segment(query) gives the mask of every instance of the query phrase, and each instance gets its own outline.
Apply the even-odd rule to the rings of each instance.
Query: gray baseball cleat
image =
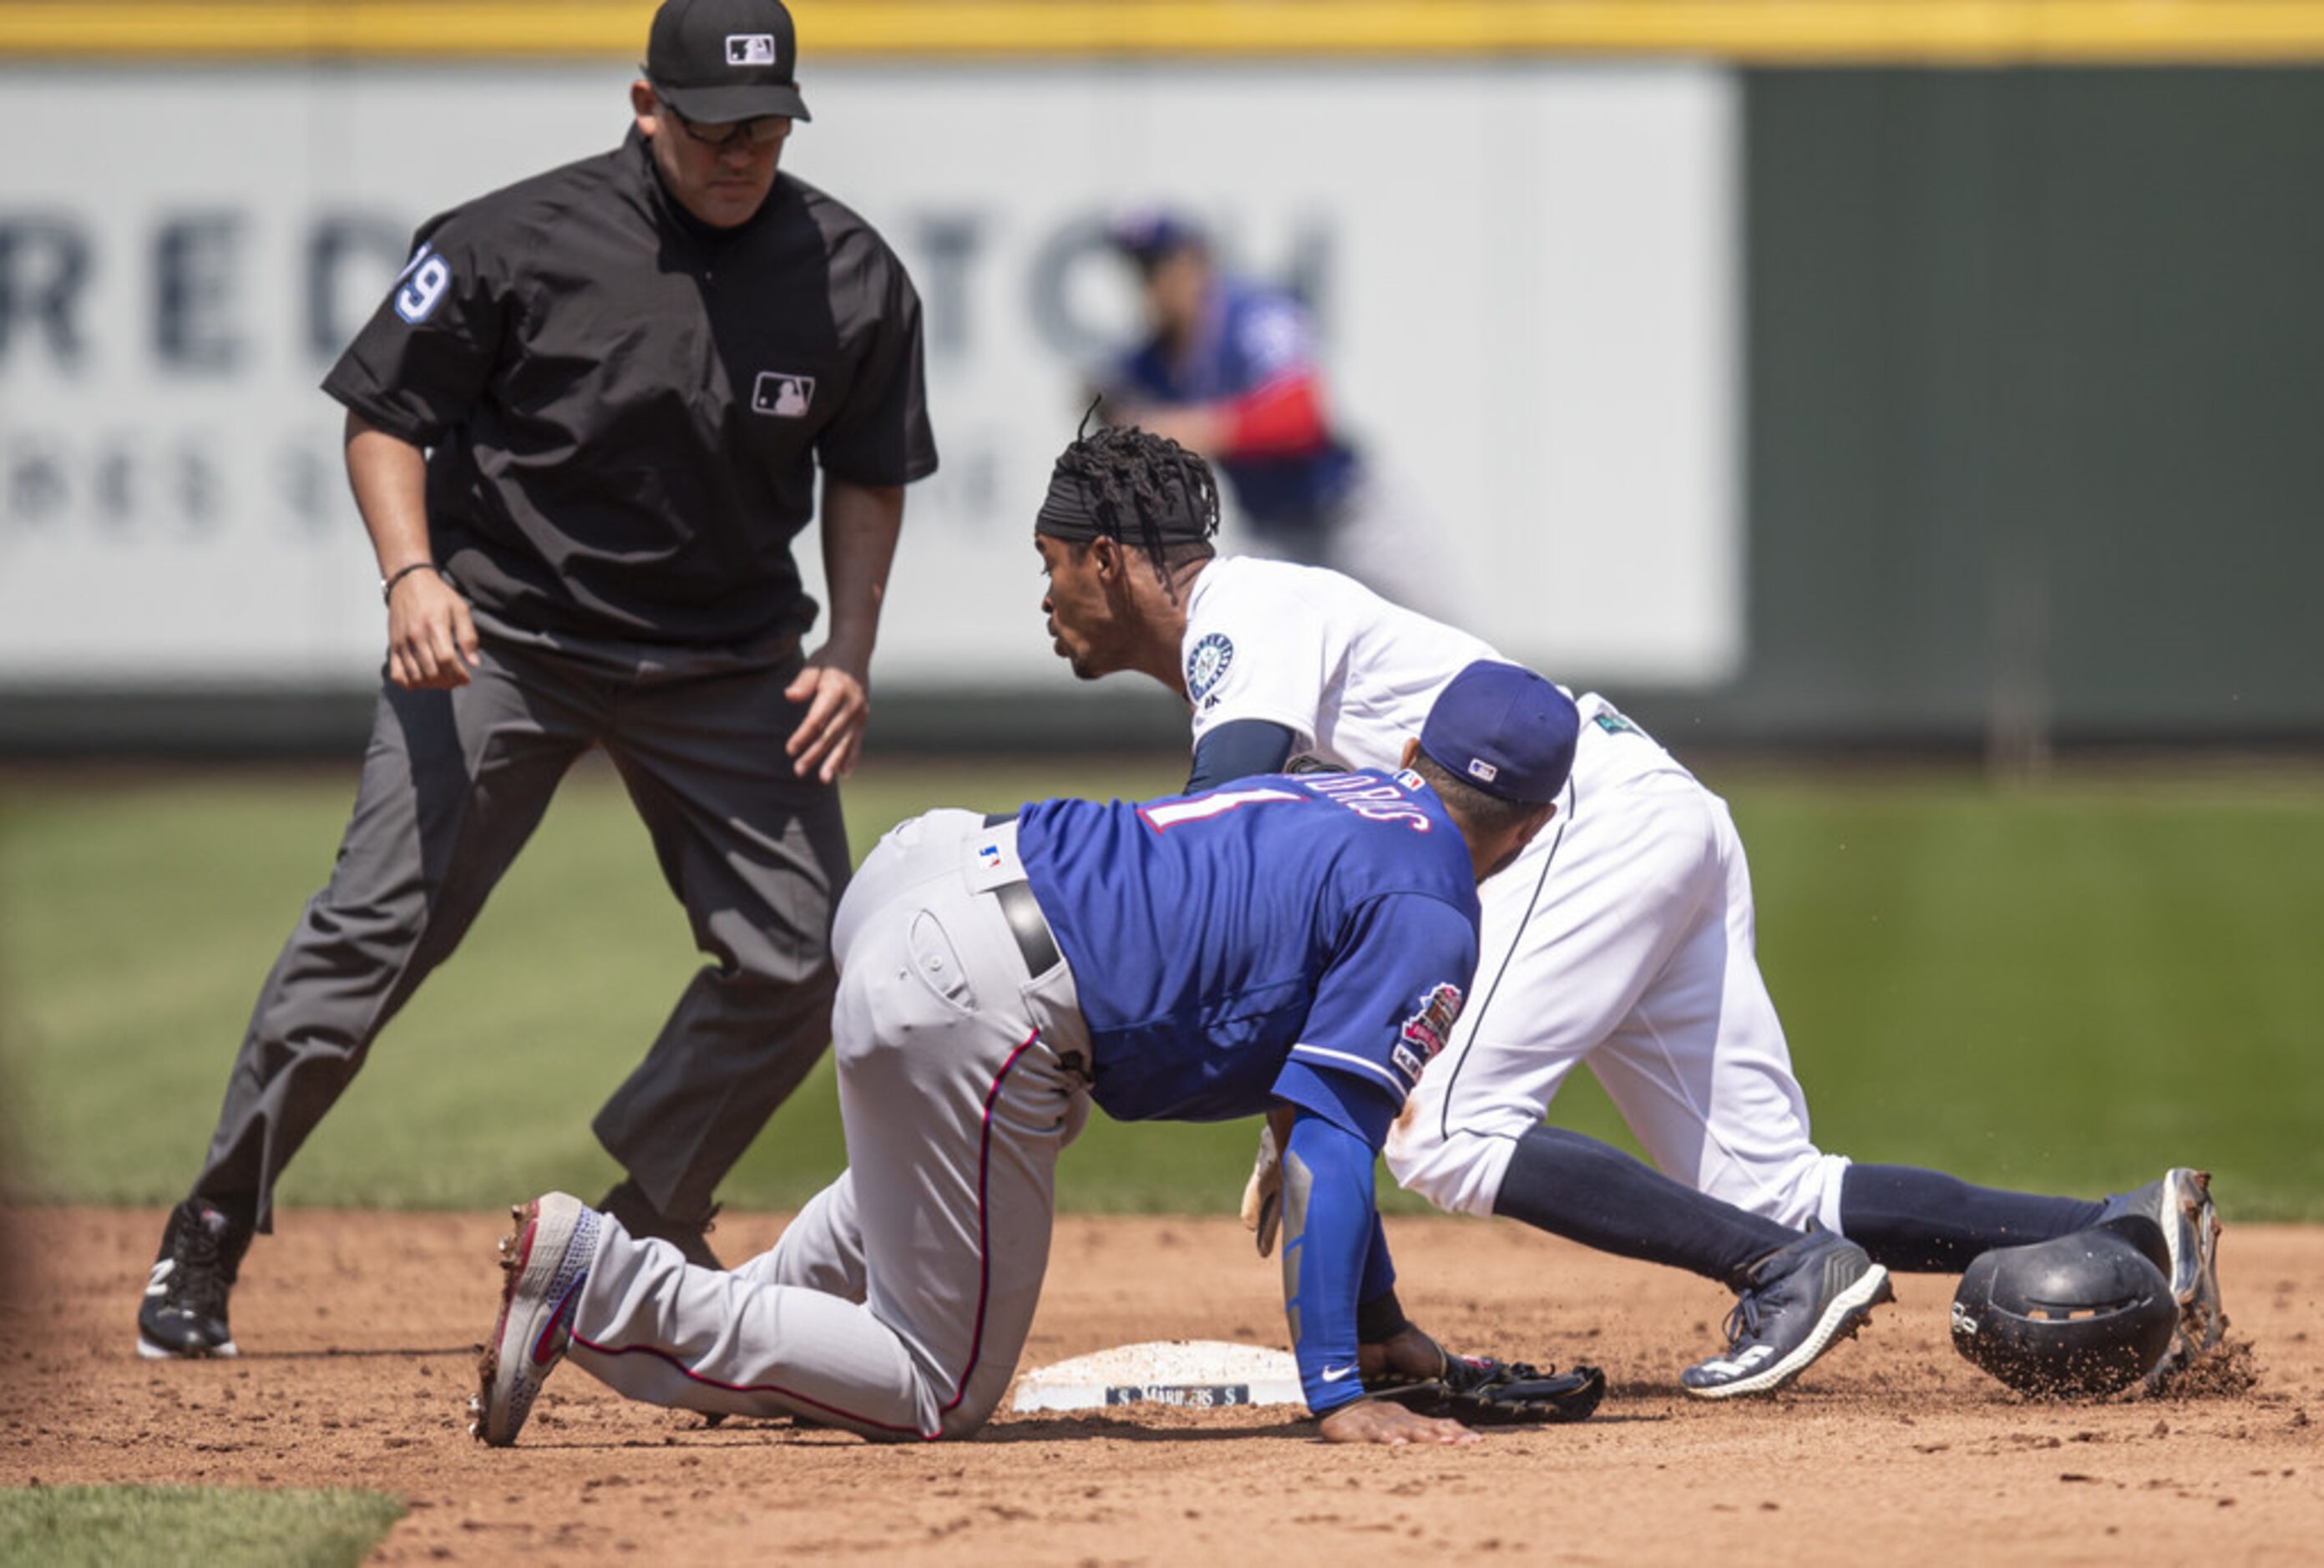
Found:
[[[2218,1345],[2227,1326],[2217,1269],[2217,1249],[2221,1229],[2209,1192],[2210,1174],[2188,1167],[2172,1167],[2158,1182],[2106,1199],[2102,1219],[2133,1215],[2149,1218],[2160,1228],[2169,1257],[2171,1287],[2180,1308],[2180,1323],[2170,1349],[2150,1380],[2159,1380],[2181,1370],[2198,1356]]]
[[[602,1221],[600,1215],[567,1194],[553,1193],[511,1210],[518,1230],[500,1241],[500,1265],[506,1276],[500,1315],[479,1360],[479,1394],[470,1402],[471,1434],[488,1445],[507,1446],[514,1442],[547,1376],[563,1358],[570,1343],[572,1306],[595,1259]]]
[[[1752,1264],[1725,1328],[1729,1344],[1724,1354],[1687,1368],[1680,1379],[1684,1393],[1701,1398],[1725,1398],[1774,1391],[1796,1378],[1840,1340],[1854,1335],[1868,1319],[1872,1306],[1895,1299],[1887,1268],[1873,1263],[1863,1248],[1812,1223],[1805,1236]]]

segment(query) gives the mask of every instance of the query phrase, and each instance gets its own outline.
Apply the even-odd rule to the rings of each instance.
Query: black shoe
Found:
[[[724,1270],[724,1266],[706,1241],[721,1206],[714,1204],[699,1220],[690,1223],[669,1217],[657,1209],[635,1182],[626,1178],[611,1189],[595,1207],[618,1221],[632,1238],[638,1240],[664,1240],[677,1246],[691,1266]]]
[[[138,1355],[145,1359],[231,1357],[237,1354],[228,1323],[228,1296],[254,1232],[204,1199],[188,1199],[171,1212],[139,1314]]]
[[[1727,1322],[1728,1348],[1724,1355],[1688,1368],[1680,1378],[1684,1393],[1702,1398],[1721,1398],[1771,1391],[1791,1381],[1840,1339],[1852,1336],[1869,1317],[1871,1306],[1895,1298],[1888,1273],[1856,1244],[1812,1224],[1803,1239],[1761,1259],[1747,1271],[1736,1306]]]

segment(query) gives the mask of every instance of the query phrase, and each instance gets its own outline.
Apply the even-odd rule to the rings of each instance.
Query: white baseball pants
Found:
[[[1663,1173],[1741,1208],[1798,1228],[1812,1216],[1836,1231],[1844,1158],[1818,1150],[1779,1020],[1756,963],[1754,911],[1747,861],[1726,805],[1599,696],[1584,694],[1575,769],[1555,818],[1514,864],[1483,885],[1480,966],[1471,993],[1444,1052],[1427,1067],[1385,1150],[1397,1182],[1450,1213],[1492,1213],[1516,1140],[1539,1123],[1570,1071],[1585,1063]]]

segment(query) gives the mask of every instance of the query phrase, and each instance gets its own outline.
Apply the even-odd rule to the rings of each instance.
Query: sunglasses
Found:
[[[741,121],[706,125],[689,120],[664,100],[657,99],[662,109],[693,142],[710,148],[722,149],[739,143],[759,149],[779,143],[789,133],[791,118],[786,115],[765,115]]]

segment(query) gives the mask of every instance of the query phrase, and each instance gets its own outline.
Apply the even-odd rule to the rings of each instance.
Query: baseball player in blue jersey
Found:
[[[1816,1146],[1780,1021],[1757,964],[1752,893],[1741,844],[1724,803],[1601,696],[1582,694],[1580,740],[1556,819],[1507,875],[1483,888],[1478,992],[1383,1151],[1397,1182],[1451,1212],[1501,1214],[1601,1249],[1694,1270],[1737,1291],[1727,1351],[1681,1375],[1690,1395],[1723,1399],[1783,1387],[1889,1296],[1888,1268],[1957,1272],[1985,1250],[2065,1235],[2118,1214],[2144,1214],[2159,1227],[2181,1315],[2167,1370],[2218,1344],[2223,1327],[2209,1176],[2177,1166],[2146,1186],[2099,1201],[2001,1191],[1917,1167],[1854,1162]],[[1074,443],[1059,459],[1035,536],[1048,580],[1044,604],[1056,649],[1084,679],[1124,669],[1146,673],[1186,698],[1195,739],[1189,789],[1294,766],[1379,767],[1458,669],[1497,654],[1480,639],[1396,605],[1330,570],[1213,554],[1214,508],[1201,460],[1147,431],[1109,428]],[[1543,1119],[1566,1075],[1586,1065],[1664,1173]]]
[[[1001,820],[942,810],[902,823],[867,856],[839,908],[833,940],[841,972],[834,1041],[851,1168],[807,1205],[771,1251],[733,1273],[693,1266],[668,1241],[633,1240],[616,1220],[556,1194],[526,1206],[504,1253],[504,1305],[482,1363],[475,1434],[494,1445],[515,1440],[544,1376],[563,1355],[632,1397],[708,1413],[798,1414],[880,1439],[963,1437],[982,1426],[1010,1382],[1038,1298],[1052,1228],[1054,1165],[1093,1102],[1120,1120],[1211,1121],[1287,1110],[1283,1277],[1290,1335],[1308,1403],[1330,1441],[1465,1442],[1467,1428],[1366,1394],[1360,1307],[1392,1298],[1393,1268],[1372,1199],[1375,1162],[1390,1126],[1456,1019],[1478,959],[1479,882],[1512,861],[1551,818],[1576,745],[1574,706],[1554,685],[1514,666],[1482,661],[1448,684],[1395,770],[1242,779],[1233,787],[1139,804],[1047,800]]]
[[[1114,246],[1139,272],[1149,332],[1111,367],[1104,389],[1105,419],[1168,436],[1212,460],[1224,477],[1259,554],[1333,567],[1384,591],[1392,586],[1407,602],[1440,599],[1441,552],[1432,552],[1411,503],[1330,415],[1317,355],[1316,327],[1308,307],[1290,291],[1220,269],[1203,229],[1183,215],[1151,208],[1126,215],[1111,230]]]

